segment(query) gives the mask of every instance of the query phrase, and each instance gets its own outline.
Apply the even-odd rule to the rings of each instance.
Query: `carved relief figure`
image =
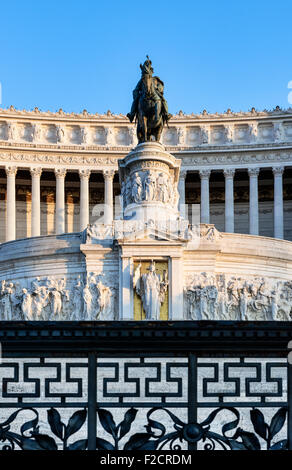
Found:
[[[165,174],[163,173],[159,173],[157,180],[157,186],[158,196],[158,200],[164,203],[167,203],[169,200],[169,193],[168,182]]]
[[[142,198],[142,192],[143,190],[141,177],[137,171],[134,176],[132,190],[132,197],[135,203],[137,203],[141,202]]]
[[[57,142],[61,143],[65,141],[65,132],[62,126],[58,125],[57,127],[56,125],[57,141]]]
[[[201,127],[201,143],[204,144],[208,144],[210,140],[210,131],[209,127],[205,126],[203,127]]]
[[[156,181],[154,177],[151,173],[152,172],[148,172],[148,175],[146,176],[144,184],[145,188],[145,200],[148,201],[153,201],[154,197],[155,197]]]
[[[186,132],[186,128],[184,127],[178,127],[177,130],[178,145],[182,145],[181,146],[185,144]]]
[[[86,144],[89,142],[89,132],[87,128],[88,127],[82,127],[81,130],[81,143]]]
[[[233,141],[233,126],[229,125],[225,127],[225,133],[226,141],[229,143]]]
[[[23,294],[21,306],[21,309],[24,320],[30,321],[34,320],[33,313],[33,298],[31,293],[25,288],[22,289]]]
[[[160,320],[160,307],[164,301],[168,285],[168,282],[166,273],[165,271],[163,280],[155,271],[155,262],[152,260],[148,268],[149,272],[145,274],[141,274],[141,262],[138,266],[135,271],[133,279],[133,285],[136,290],[137,294],[141,297],[143,305],[144,310],[146,315],[146,320]]]
[[[7,127],[7,139],[13,141],[15,141],[17,138],[17,129],[16,124],[12,122],[8,122]]]
[[[100,320],[109,320],[111,315],[111,301],[112,293],[110,288],[106,286],[100,281],[99,281],[96,286],[98,291],[97,308],[97,313],[96,317]]]
[[[106,137],[106,141],[107,145],[111,146],[115,145],[115,135],[114,131],[111,127],[107,127],[105,130]]]
[[[38,142],[42,140],[42,129],[40,125],[36,124],[34,125],[33,126],[33,140],[34,142]]]
[[[83,289],[84,310],[84,319],[87,320],[91,320],[92,306],[92,295],[88,284],[86,284]]]

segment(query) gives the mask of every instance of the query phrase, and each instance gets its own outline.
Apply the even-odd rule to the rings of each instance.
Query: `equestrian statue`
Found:
[[[138,143],[150,141],[154,137],[155,141],[159,142],[164,124],[167,124],[172,115],[168,113],[168,106],[164,96],[164,82],[158,77],[153,75],[152,63],[147,54],[147,59],[144,63],[140,65],[142,76],[133,92],[133,101],[130,113],[126,114],[131,123],[135,118],[137,122],[137,131]]]

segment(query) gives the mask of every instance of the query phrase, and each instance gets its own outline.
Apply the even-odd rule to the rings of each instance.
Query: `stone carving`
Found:
[[[86,229],[86,243],[91,242],[95,239],[99,240],[108,239],[112,239],[113,237],[113,225],[111,224],[101,224],[95,223],[97,224],[89,224]]]
[[[134,176],[133,184],[132,189],[132,198],[135,203],[137,203],[141,202],[142,198],[142,193],[143,189],[141,177],[137,171]]]
[[[208,274],[203,272],[189,277],[184,290],[185,298],[185,302],[186,318],[194,320],[209,319],[242,320],[248,320],[252,321],[259,320],[279,320],[286,321],[292,319],[292,281],[280,281],[258,277],[246,279],[242,277],[230,276],[223,274]]]
[[[7,140],[12,141],[13,141],[17,140],[18,134],[17,129],[17,125],[13,122],[8,122],[7,125]]]
[[[40,142],[42,139],[42,129],[40,125],[38,124],[34,124],[33,127],[32,134],[32,138],[34,142]]]
[[[143,306],[146,316],[146,320],[160,320],[160,308],[165,299],[166,294],[168,286],[167,274],[168,273],[164,272],[163,280],[155,271],[155,262],[152,260],[148,268],[149,272],[141,275],[141,262],[138,266],[135,271],[133,278],[133,285],[138,295],[142,300]]]
[[[226,141],[227,143],[231,143],[233,141],[233,137],[234,129],[232,125],[226,125],[224,131],[225,131],[225,135]]]
[[[6,175],[9,176],[16,176],[17,172],[17,167],[13,166],[6,166],[5,169]]]
[[[285,140],[285,135],[282,123],[275,123],[274,126],[274,132],[275,142],[284,142]]]
[[[106,140],[106,144],[109,146],[115,145],[115,135],[114,131],[111,127],[107,127],[106,129],[105,127]]]
[[[177,130],[177,135],[178,145],[182,146],[185,145],[186,137],[186,128],[184,127],[178,127]]]
[[[59,125],[56,126],[57,142],[60,143],[64,143],[65,139],[65,131],[63,127]]]
[[[124,207],[132,203],[140,203],[144,201],[151,202],[155,201],[167,204],[173,207],[177,207],[179,196],[172,174],[168,177],[165,173],[154,170],[149,170],[147,171],[136,171],[131,177],[127,176],[126,181],[122,181],[121,192]]]
[[[251,123],[249,126],[249,130],[250,136],[252,141],[256,141],[258,136],[258,127],[257,123]]]
[[[210,130],[209,126],[203,126],[200,128],[201,132],[201,143],[204,144],[209,144],[210,142]]]
[[[131,127],[133,126],[129,127],[128,126],[128,131],[130,139],[130,143],[135,147],[137,146],[138,142],[137,134],[136,131],[135,127]]]
[[[85,144],[89,143],[89,135],[90,137],[89,129],[86,127],[81,127],[81,143]]]
[[[0,297],[0,320],[10,321],[15,320],[38,321],[81,320],[111,320],[115,319],[117,293],[117,289],[112,280],[108,279],[102,280],[102,274],[90,273],[87,277],[86,281],[82,280],[80,274],[77,279],[58,279],[51,277],[42,278],[38,277],[32,280],[17,282],[12,282],[4,280],[1,281]]]

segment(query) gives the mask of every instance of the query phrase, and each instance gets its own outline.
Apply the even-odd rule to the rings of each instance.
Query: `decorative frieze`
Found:
[[[241,320],[258,321],[274,320],[291,321],[292,282],[261,277],[251,276],[247,278],[243,276],[234,276],[222,274],[212,274],[203,272],[188,277],[184,288],[186,319],[197,320],[211,320],[215,319],[226,320]]]

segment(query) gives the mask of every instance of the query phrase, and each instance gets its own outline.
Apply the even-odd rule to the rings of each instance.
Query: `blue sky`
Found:
[[[228,107],[235,111],[251,109],[252,105],[258,109],[272,109],[277,105],[288,108],[288,82],[292,80],[292,2],[284,0],[273,1],[267,0],[242,1],[152,0],[143,1],[95,0],[11,0],[1,2],[1,29],[0,81],[2,85],[2,107],[13,105],[17,108],[33,109],[36,105],[42,110],[56,111],[60,108],[67,112],[81,112],[84,108],[91,112],[105,113],[108,109],[116,113],[127,113],[131,104],[132,90],[140,76],[139,64],[149,53],[156,74],[165,82],[165,94],[172,114],[179,111],[199,113],[205,108],[210,112],[224,112]]]

